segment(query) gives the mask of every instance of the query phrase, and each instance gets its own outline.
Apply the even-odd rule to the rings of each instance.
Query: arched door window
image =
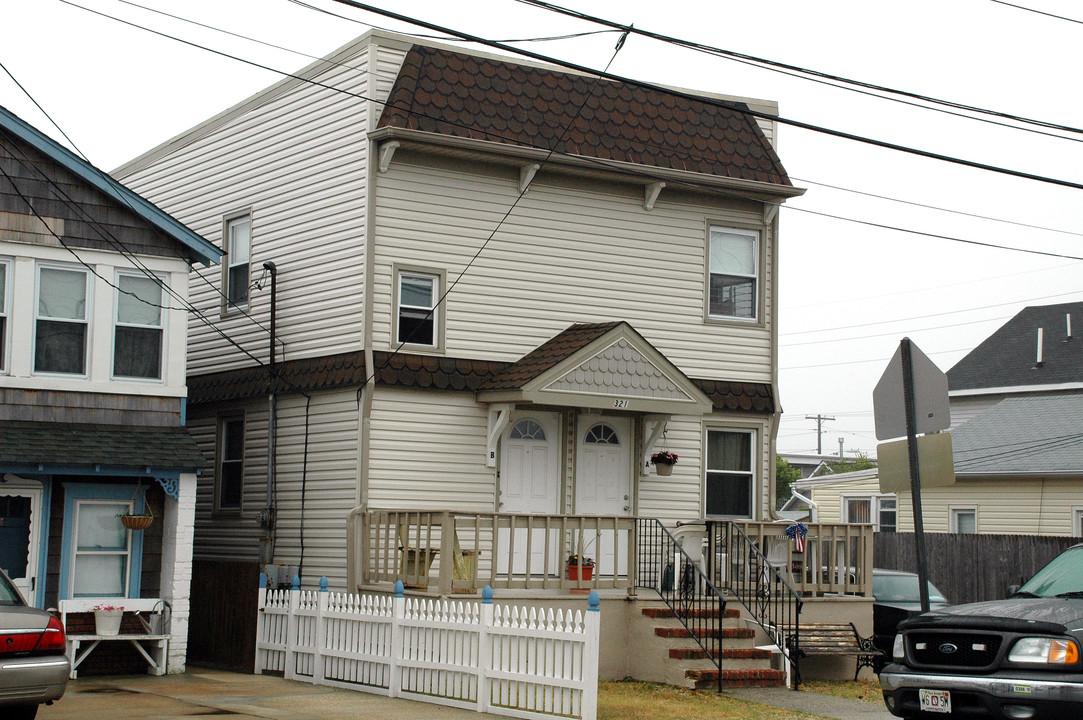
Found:
[[[620,445],[618,436],[614,429],[608,425],[603,423],[598,423],[590,428],[586,434],[584,439],[586,443],[600,445]]]
[[[541,425],[533,419],[526,418],[519,421],[514,425],[510,431],[510,439],[515,440],[535,440],[543,442],[546,440],[545,432]]]

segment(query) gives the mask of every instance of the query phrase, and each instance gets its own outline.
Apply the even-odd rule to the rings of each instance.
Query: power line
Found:
[[[752,109],[743,104],[724,101],[617,75],[493,41],[359,2],[355,0],[333,0],[338,3],[430,29],[451,34],[462,39],[483,44],[494,48],[586,74],[637,87],[727,109],[753,117],[783,124],[838,138],[958,165],[1040,182],[1083,190],[1083,184],[987,164],[874,139]],[[60,0],[69,4],[71,0]]]
[[[1008,2],[1001,0],[989,0],[992,2],[1022,10],[1032,13],[1077,24],[1083,24],[1083,21],[1063,16]]]
[[[811,345],[863,340],[881,337],[911,334],[921,332],[943,329],[951,329],[969,325],[1001,321],[1010,319],[1006,317],[999,317],[937,326],[904,331],[894,331],[869,335],[809,341],[783,344],[787,348]]]
[[[874,362],[885,362],[884,358],[879,357],[863,360],[845,361],[833,363],[828,363],[800,366],[792,366],[779,369],[781,370],[810,369],[815,368],[841,366]],[[972,348],[964,348],[960,349],[948,350],[933,352],[928,352],[927,355],[937,355],[971,351]]]
[[[1083,129],[1025,117],[1000,111],[991,110],[965,104],[851,79],[840,76],[711,46],[637,28],[628,27],[632,33],[670,44],[714,55],[750,61],[771,68],[780,68],[816,78],[826,79],[875,91],[888,93],[970,112],[993,116],[1042,127],[1076,133],[1083,133]],[[521,3],[616,29],[624,29],[626,25],[581,12],[565,8],[540,0],[517,0]]]

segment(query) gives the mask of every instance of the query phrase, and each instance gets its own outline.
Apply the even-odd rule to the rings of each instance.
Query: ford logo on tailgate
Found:
[[[957,652],[958,648],[957,646],[951,643],[944,643],[939,646],[939,651],[943,654],[948,655]]]

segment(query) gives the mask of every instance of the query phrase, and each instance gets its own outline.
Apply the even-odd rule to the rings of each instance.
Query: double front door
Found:
[[[557,412],[515,412],[501,440],[500,512],[528,515],[560,515],[564,495],[562,482],[561,417]],[[632,488],[632,422],[630,418],[582,414],[577,424],[575,475],[570,484],[576,515],[629,516],[633,511]],[[578,532],[566,538],[551,528],[501,528],[497,535],[499,568],[510,568],[514,575],[547,573],[554,576],[562,572],[566,550],[579,547]],[[604,529],[584,531],[583,536],[584,555],[596,559],[599,574],[626,574],[627,535]]]

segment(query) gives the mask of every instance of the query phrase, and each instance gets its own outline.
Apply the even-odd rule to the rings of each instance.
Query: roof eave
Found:
[[[44,154],[54,159],[57,163],[83,180],[141,217],[178,242],[189,248],[189,259],[207,264],[217,264],[224,252],[220,249],[136,193],[127,188],[106,173],[95,167],[5,109],[0,106],[0,118],[3,128]]]
[[[469,138],[463,138],[407,128],[387,126],[369,133],[369,138],[375,142],[395,139],[410,142],[412,147],[423,150],[425,146],[434,146],[491,156],[495,155],[516,158],[526,161],[544,161],[548,164],[588,169],[598,173],[610,173],[626,181],[635,180],[644,185],[663,180],[747,193],[762,201],[779,202],[802,195],[806,192],[804,188],[659,167],[569,154],[556,154],[544,149]],[[642,168],[649,168],[646,174]]]
[[[1083,382],[1069,382],[1067,383],[1036,385],[1003,386],[967,389],[949,390],[949,397],[963,397],[974,396],[1039,392],[1083,390]]]

